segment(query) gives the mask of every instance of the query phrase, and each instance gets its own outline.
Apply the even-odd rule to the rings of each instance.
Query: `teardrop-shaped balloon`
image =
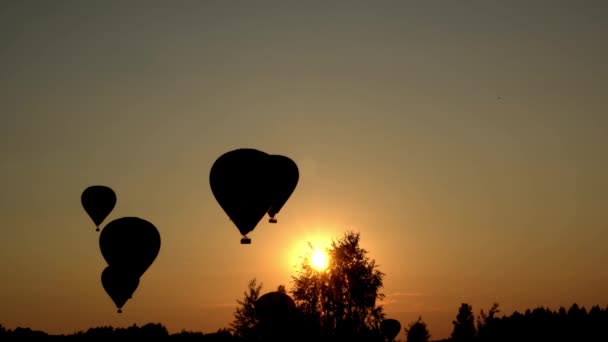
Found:
[[[154,261],[159,253],[161,242],[161,238],[159,232],[153,224],[143,219],[136,217],[124,217],[112,221],[105,226],[100,235],[99,242],[101,252],[108,265],[121,271],[140,276],[145,272]]]
[[[399,333],[401,329],[401,327],[400,322],[394,319],[384,319],[380,324],[380,328],[383,334],[389,341],[393,341],[395,338]]]
[[[272,155],[269,157],[270,161],[270,168],[272,176],[271,182],[275,193],[274,198],[268,213],[270,217],[269,223],[276,223],[275,215],[279,212],[288,200],[294,191],[299,181],[299,171],[296,163],[288,157],[281,155]]]
[[[103,288],[115,304],[119,313],[122,312],[122,308],[125,304],[132,296],[139,284],[139,277],[135,275],[108,266],[103,271],[101,275],[101,280]]]
[[[243,148],[227,152],[219,157],[212,166],[209,177],[212,192],[219,204],[236,226],[240,233],[244,236],[254,230],[256,226],[268,211],[274,199],[274,190],[271,185],[271,174],[269,170],[269,155],[256,149]]]
[[[99,226],[107,217],[112,211],[116,205],[117,199],[115,192],[110,187],[101,185],[94,185],[85,189],[81,195],[81,204],[86,212],[95,224],[97,228],[96,230],[99,231]]]

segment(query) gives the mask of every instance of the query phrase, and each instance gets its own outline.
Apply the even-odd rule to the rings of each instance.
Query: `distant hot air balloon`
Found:
[[[272,175],[271,183],[275,193],[273,201],[268,213],[270,217],[269,222],[273,224],[277,222],[275,215],[281,210],[296,188],[299,178],[299,171],[296,163],[291,159],[282,155],[270,155],[270,164],[269,168]]]
[[[159,232],[153,224],[143,219],[136,217],[124,217],[112,221],[105,226],[100,235],[99,242],[102,255],[110,267],[141,277],[156,258],[159,252],[161,243],[161,238]]]
[[[255,229],[260,220],[266,215],[275,198],[271,180],[272,175],[269,169],[269,155],[257,149],[243,148],[226,152],[217,159],[211,167],[209,179],[212,192],[218,203],[236,226],[243,237],[240,243],[248,245],[252,241],[246,235]]]
[[[388,341],[393,341],[395,338],[399,333],[401,329],[401,327],[400,322],[394,319],[384,319],[380,324],[380,328],[383,334]]]
[[[261,296],[255,303],[255,312],[260,321],[261,322],[271,326],[276,326],[287,322],[295,312],[296,305],[291,297],[283,292],[275,291],[273,292],[269,292]]]
[[[81,203],[84,209],[95,224],[97,228],[96,231],[99,231],[99,225],[104,221],[114,208],[117,200],[115,192],[109,187],[101,185],[94,185],[85,189],[81,195]]]
[[[110,297],[118,309],[118,313],[122,313],[122,308],[129,299],[130,299],[137,288],[140,280],[138,276],[120,270],[109,266],[102,271],[101,280],[103,288]]]

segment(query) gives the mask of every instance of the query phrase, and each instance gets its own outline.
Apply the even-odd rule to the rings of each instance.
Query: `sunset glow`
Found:
[[[434,341],[451,338],[462,303],[471,304],[473,320],[498,302],[501,317],[542,307],[552,310],[608,305],[608,261],[608,156],[607,45],[608,11],[598,0],[555,6],[555,1],[541,0],[533,3],[497,1],[386,1],[298,2],[290,6],[267,2],[185,1],[176,6],[142,6],[124,1],[83,2],[3,1],[0,12],[2,27],[0,101],[3,105],[0,144],[2,238],[0,242],[0,335],[20,327],[55,335],[70,334],[98,327],[143,327],[148,323],[161,323],[169,333],[232,331],[235,315],[253,279],[261,286],[259,295],[283,289],[302,308],[321,309],[311,294],[307,304],[296,290],[298,276],[321,279],[318,293],[340,294],[339,285],[352,286],[380,291],[382,312],[402,325],[396,340],[407,341],[405,327],[422,317]],[[314,327],[274,325],[292,331],[291,338],[315,341],[306,334],[321,332],[337,336],[364,325],[316,319]],[[364,267],[351,267],[351,254],[369,258],[384,276],[372,278]],[[143,219],[130,231],[120,230],[107,248],[100,243],[127,217]],[[83,193],[92,186],[110,187],[92,202]],[[344,249],[336,248],[349,231],[358,234]],[[343,304],[343,308],[357,313],[357,305]],[[538,340],[552,340],[553,330]],[[363,287],[350,278],[373,284]]]
[[[312,267],[318,271],[322,271],[326,269],[328,265],[328,256],[326,252],[320,249],[316,249],[312,254],[310,261]]]

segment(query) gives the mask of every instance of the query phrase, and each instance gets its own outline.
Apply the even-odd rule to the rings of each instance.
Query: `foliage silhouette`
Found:
[[[484,314],[482,309],[478,318],[477,335],[471,339],[479,342],[534,341],[608,341],[608,307],[602,308],[597,305],[588,310],[574,303],[569,309],[562,307],[555,311],[542,307],[526,310],[523,314],[517,311],[508,316],[504,315],[498,317],[498,303],[489,310],[488,314]],[[45,332],[25,327],[17,327],[11,330],[0,324],[0,341],[23,340],[22,337],[51,337],[55,340],[62,337],[71,340],[108,340],[118,338],[128,338],[160,340],[199,341],[203,342],[214,341],[264,341],[260,335],[248,338],[240,337],[226,329],[221,329],[213,333],[192,332],[184,331],[172,334],[168,333],[166,328],[161,323],[149,323],[140,327],[136,325],[124,328],[116,328],[109,326],[97,327],[67,335],[50,335]],[[291,341],[382,341],[382,337],[375,336],[364,332],[346,339],[339,336],[315,335],[301,318],[291,330],[289,337],[284,340]],[[409,342],[418,340],[411,340],[410,335],[419,322],[424,323],[419,316],[418,321],[410,323],[406,329]],[[449,338],[440,341],[456,341]],[[260,285],[253,285],[254,290]],[[461,305],[459,312],[463,310]]]
[[[408,324],[408,326],[404,329],[406,333],[406,342],[427,342],[430,340],[431,336],[428,330],[426,323],[423,321],[421,316],[419,316],[417,321],[412,322]]]
[[[452,341],[459,342],[461,341],[464,342],[472,341],[477,335],[477,331],[475,325],[475,320],[472,307],[470,304],[462,303],[460,307],[455,321],[452,322],[454,326],[453,331],[451,335]]]
[[[477,320],[477,334],[480,339],[495,339],[496,337],[495,335],[494,337],[495,329],[496,315],[500,312],[498,303],[494,303],[492,307],[489,310],[487,315],[482,308]]]
[[[584,307],[580,307],[575,303],[567,310],[561,306],[556,312],[542,306],[531,309],[527,309],[523,314],[517,311],[508,316],[497,317],[498,309],[498,304],[494,304],[487,315],[481,311],[478,323],[477,341],[510,341],[514,340],[523,341],[560,341],[564,340],[577,341],[608,341],[608,307],[602,309],[596,305],[591,308],[588,313]]]
[[[258,321],[255,311],[255,304],[259,297],[263,286],[263,284],[257,284],[256,278],[253,278],[249,283],[247,289],[244,293],[244,298],[241,300],[237,300],[238,306],[234,313],[234,320],[230,325],[234,335],[242,339],[251,340],[258,335],[257,329]]]
[[[331,247],[327,251],[330,258],[327,270],[319,271],[312,268],[309,262],[309,257],[304,257],[297,275],[292,278],[294,285],[291,292],[298,307],[307,318],[318,325],[323,336],[331,336],[341,338],[351,338],[355,336],[366,336],[370,339],[381,339],[380,322],[384,319],[383,308],[376,305],[377,300],[381,300],[384,296],[380,291],[384,274],[377,269],[376,263],[367,256],[367,251],[359,246],[361,234],[347,231],[341,239],[332,241]]]

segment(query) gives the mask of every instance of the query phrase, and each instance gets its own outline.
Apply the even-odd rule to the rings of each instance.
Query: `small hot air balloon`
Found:
[[[291,333],[291,325],[295,322],[296,308],[295,304],[292,298],[284,292],[275,291],[273,292],[269,292],[258,298],[254,305],[256,317],[259,319],[262,332],[266,337],[278,337],[288,335]]]
[[[161,238],[159,232],[153,224],[143,219],[136,217],[124,217],[112,221],[105,226],[100,235],[99,242],[101,252],[104,258],[110,267],[141,277],[156,258],[159,252],[161,243]]]
[[[283,318],[293,313],[295,309],[295,304],[292,298],[284,292],[276,291],[269,292],[259,297],[255,303],[255,311],[258,318],[262,320],[267,319],[278,319]]]
[[[246,235],[254,230],[258,223],[266,214],[275,198],[271,180],[271,173],[269,169],[269,155],[259,150],[248,148],[241,148],[224,153],[214,163],[211,168],[209,178],[212,193],[221,207],[236,226],[243,237],[240,243],[245,244],[251,243],[251,239]]]
[[[268,213],[270,217],[269,222],[273,224],[277,222],[275,215],[281,210],[296,188],[299,178],[299,171],[296,163],[291,159],[285,156],[279,155],[270,155],[270,164],[269,168],[272,176],[271,181],[275,193],[274,198]]]
[[[116,204],[117,198],[115,192],[110,187],[101,185],[94,185],[85,189],[81,195],[81,203],[84,209],[96,225],[96,231],[100,231],[99,226],[113,210]]]
[[[101,275],[101,280],[103,288],[110,297],[118,309],[118,313],[122,313],[122,308],[129,299],[130,299],[137,288],[140,280],[138,276],[114,268],[108,265],[103,271]]]
[[[380,328],[383,334],[388,341],[393,341],[395,338],[399,333],[401,329],[401,327],[400,322],[394,319],[384,319],[380,324]]]

